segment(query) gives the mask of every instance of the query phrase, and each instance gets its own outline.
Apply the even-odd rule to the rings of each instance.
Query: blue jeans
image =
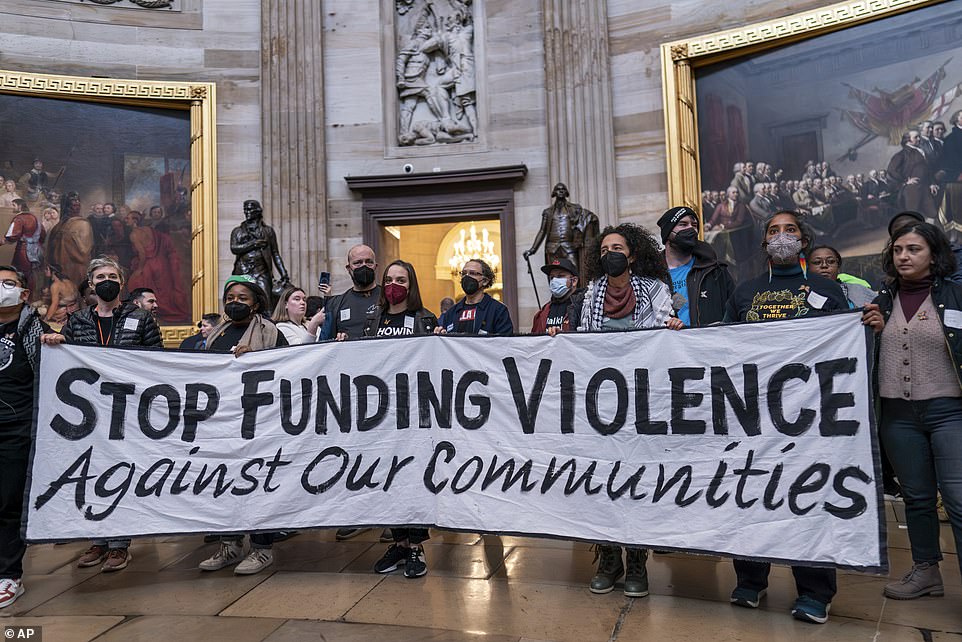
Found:
[[[939,562],[942,558],[939,542],[939,522],[937,512],[937,493],[940,489],[958,550],[962,551],[962,398],[940,398],[918,401],[883,398],[881,408],[881,436],[902,489],[913,562]]]

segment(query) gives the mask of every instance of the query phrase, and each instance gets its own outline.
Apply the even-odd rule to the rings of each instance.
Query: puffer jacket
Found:
[[[132,305],[126,304],[115,308],[113,312],[113,322],[110,339],[107,345],[118,346],[133,346],[162,347],[163,343],[159,328],[151,315],[147,312]],[[83,308],[72,314],[61,331],[68,343],[94,345],[99,344],[95,305],[88,308]]]

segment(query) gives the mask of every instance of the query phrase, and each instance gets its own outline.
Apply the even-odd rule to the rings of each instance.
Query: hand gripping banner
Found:
[[[675,331],[504,337],[428,336],[295,346],[242,355],[70,346],[42,348],[26,534],[31,542],[162,534],[267,531],[316,527],[429,525],[473,532],[526,534],[877,571],[887,565],[878,454],[871,395],[872,339],[855,313],[828,317]]]

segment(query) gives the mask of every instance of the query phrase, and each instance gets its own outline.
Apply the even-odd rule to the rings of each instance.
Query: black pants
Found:
[[[21,522],[30,445],[29,440],[0,440],[0,579],[20,579],[23,573],[22,562],[26,550],[26,546],[20,535]]]
[[[798,596],[808,596],[824,604],[830,604],[837,591],[836,570],[832,568],[818,568],[802,566],[792,566]],[[771,564],[737,559],[734,562],[738,587],[759,591],[767,588]]]
[[[422,528],[392,528],[391,530],[394,541],[397,542],[408,540],[411,545],[417,545],[429,539],[429,534],[428,529]]]

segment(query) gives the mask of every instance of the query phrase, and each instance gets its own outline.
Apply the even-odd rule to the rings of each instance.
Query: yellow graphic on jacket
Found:
[[[757,292],[753,297],[752,304],[746,315],[746,321],[754,321],[795,318],[806,316],[811,311],[807,303],[808,286],[801,285],[798,293],[793,293],[789,290]]]

